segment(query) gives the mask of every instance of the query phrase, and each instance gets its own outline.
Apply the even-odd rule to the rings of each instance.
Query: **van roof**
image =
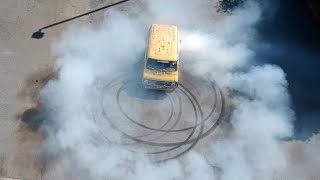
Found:
[[[177,61],[178,59],[178,30],[177,26],[168,25],[152,24],[150,29],[150,33],[148,51],[148,58],[160,60]]]

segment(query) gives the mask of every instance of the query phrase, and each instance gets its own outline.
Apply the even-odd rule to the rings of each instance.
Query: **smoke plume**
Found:
[[[57,79],[50,81],[41,93],[41,103],[46,119],[41,128],[47,135],[47,140],[43,145],[44,152],[50,149],[50,153],[62,156],[52,164],[53,173],[58,166],[64,167],[64,171],[79,179],[220,179],[224,180],[243,179],[280,179],[281,170],[288,166],[286,157],[280,140],[291,136],[294,114],[290,107],[290,97],[287,90],[286,76],[282,69],[276,65],[264,64],[257,59],[254,47],[259,43],[255,26],[260,21],[261,7],[254,1],[248,1],[230,14],[218,14],[212,1],[176,0],[144,0],[146,10],[137,12],[132,8],[128,14],[116,10],[110,11],[105,15],[104,20],[101,24],[93,26],[88,25],[72,27],[66,30],[53,46],[53,52],[57,56],[56,69],[58,73]],[[193,150],[189,151],[183,158],[175,159],[155,164],[147,155],[134,153],[128,150],[122,145],[110,142],[104,135],[110,133],[104,128],[105,124],[98,120],[102,118],[100,101],[104,92],[101,87],[107,82],[112,81],[119,73],[128,74],[134,73],[136,65],[143,62],[143,56],[146,45],[147,34],[151,23],[161,23],[178,25],[180,31],[181,49],[180,55],[181,67],[193,75],[203,79],[209,79],[222,89],[226,89],[230,95],[226,97],[232,106],[230,121],[232,128],[228,134],[210,142],[210,152],[208,156]],[[114,138],[121,140],[121,136],[116,134]]]

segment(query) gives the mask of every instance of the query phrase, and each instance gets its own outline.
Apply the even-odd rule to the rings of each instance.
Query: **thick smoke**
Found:
[[[43,89],[41,103],[47,116],[47,120],[41,128],[49,135],[43,147],[63,156],[69,156],[71,163],[57,163],[57,166],[63,166],[66,172],[75,173],[79,179],[102,179],[106,178],[121,179],[235,179],[276,179],[281,170],[287,166],[286,156],[281,148],[279,139],[292,136],[292,129],[293,113],[290,109],[290,98],[287,91],[287,83],[284,72],[279,67],[272,65],[264,65],[260,63],[251,47],[259,43],[256,39],[257,35],[254,28],[260,17],[260,6],[253,1],[249,1],[230,15],[218,14],[211,1],[175,0],[145,0],[146,10],[142,12],[131,12],[134,16],[115,11],[108,12],[100,26],[92,26],[70,27],[53,46],[53,51],[57,57],[56,69],[59,73],[58,78],[49,82],[47,86]],[[150,23],[176,24],[180,27],[181,37],[181,56],[182,66],[195,75],[202,77],[208,77],[222,88],[228,89],[233,109],[231,113],[230,122],[233,128],[229,136],[222,137],[217,141],[212,141],[209,158],[197,152],[192,151],[186,154],[185,159],[179,160],[172,160],[161,163],[154,163],[144,155],[139,155],[128,151],[120,145],[116,145],[101,137],[102,125],[98,120],[100,114],[95,112],[101,108],[98,102],[101,97],[101,83],[110,80],[120,72],[129,73],[136,63],[142,62],[147,33]],[[218,167],[218,171],[213,166]]]
[[[286,167],[286,160],[285,155],[280,148],[278,139],[291,136],[292,132],[291,122],[293,118],[292,112],[288,107],[288,97],[286,88],[287,86],[282,70],[277,67],[268,65],[260,67],[254,67],[246,73],[234,74],[227,80],[228,87],[239,92],[242,96],[235,98],[235,109],[232,113],[231,122],[234,128],[234,133],[232,138],[218,142],[214,148],[214,153],[217,158],[218,166],[222,166],[225,171],[223,175],[223,179],[234,179],[236,174],[240,174],[245,179],[272,179],[277,177],[278,171]]]
[[[257,4],[249,2],[244,8],[236,10],[233,14],[213,24],[219,29],[209,34],[207,33],[201,33],[187,34],[185,40],[189,41],[186,46],[190,53],[186,53],[186,56],[191,57],[192,71],[195,73],[203,76],[207,74],[222,87],[226,87],[232,92],[234,108],[230,119],[234,129],[230,138],[224,138],[220,141],[213,144],[213,162],[222,169],[221,179],[257,179],[277,179],[281,170],[287,166],[285,155],[279,144],[279,139],[289,137],[292,135],[294,115],[290,107],[290,98],[287,91],[288,84],[286,80],[284,72],[278,67],[274,65],[263,65],[255,57],[255,52],[250,48],[258,43],[255,39],[256,33],[253,26],[258,22],[261,13]]]

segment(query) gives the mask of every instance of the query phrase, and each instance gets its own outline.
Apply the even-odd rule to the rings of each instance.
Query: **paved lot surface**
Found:
[[[37,147],[41,139],[39,135],[33,133],[25,130],[17,117],[25,109],[33,106],[37,96],[33,96],[41,86],[39,79],[43,79],[50,70],[54,62],[54,58],[50,54],[50,44],[64,27],[64,25],[57,27],[51,30],[49,28],[45,37],[41,40],[35,40],[30,38],[32,33],[38,28],[84,11],[88,8],[88,1],[62,0],[53,1],[31,0],[22,1],[16,0],[1,1],[0,12],[0,113],[0,176],[37,179],[39,175],[29,161],[33,159],[35,153],[37,153]]]
[[[204,141],[205,137],[214,132],[223,119],[225,109],[222,91],[215,84],[191,76],[182,72],[183,77],[180,81],[180,85],[174,92],[155,92],[151,90],[146,90],[139,86],[137,80],[124,76],[120,77],[103,87],[105,96],[102,98],[103,115],[101,126],[108,125],[112,127],[102,128],[102,134],[111,141],[124,144],[132,151],[142,152],[148,154],[155,161],[159,161],[166,160],[178,157],[196,146],[200,140]],[[120,140],[116,138],[120,136],[124,137]],[[207,140],[211,141],[213,139],[209,138]]]
[[[45,35],[43,39],[37,40],[30,38],[32,33],[41,27],[98,7],[115,2],[116,1],[96,1],[62,0],[52,1],[30,0],[23,1],[12,0],[3,2],[0,8],[0,80],[1,84],[0,99],[0,177],[10,177],[32,179],[40,179],[44,176],[43,167],[36,164],[39,151],[43,137],[29,129],[20,121],[22,112],[26,109],[36,106],[40,89],[50,76],[55,59],[50,53],[50,44],[63,30],[68,25],[66,24],[45,30]],[[118,83],[117,88],[110,89],[106,88],[106,94],[119,106],[114,106],[112,101],[102,102],[106,114],[111,115],[110,124],[114,123],[114,117],[121,116],[121,121],[116,121],[119,129],[127,134],[129,138],[120,143],[136,143],[139,139],[143,140],[142,145],[129,146],[136,151],[143,149],[147,153],[154,154],[152,158],[157,161],[176,157],[186,152],[196,145],[200,139],[209,135],[218,124],[222,109],[222,93],[219,88],[209,82],[203,82],[199,85],[184,81],[177,91],[155,96],[154,92],[146,92],[147,97],[142,97],[137,94],[128,93],[134,86],[125,87]],[[129,120],[133,112],[130,106],[135,106],[141,112],[145,111],[150,114],[140,113],[140,117],[132,117],[132,123],[141,126],[133,131],[122,129],[121,124]],[[84,18],[76,23],[86,22],[95,23],[101,19],[102,14]],[[133,7],[144,6],[137,1],[130,6],[121,5],[116,8],[122,11]],[[144,107],[157,107],[145,110]],[[169,114],[171,117],[163,117]],[[54,175],[58,178],[58,172]],[[116,92],[107,92],[112,90]],[[46,174],[47,178],[51,176]]]
[[[39,90],[50,74],[55,59],[50,53],[50,43],[66,28],[66,24],[47,30],[43,39],[35,40],[30,38],[32,32],[46,25],[100,6],[102,1],[60,0],[51,1],[35,0],[6,0],[1,2],[0,11],[0,134],[0,176],[30,179],[42,179],[45,175],[46,179],[63,179],[60,168],[56,168],[48,174],[44,174],[43,166],[32,162],[37,162],[37,158],[43,137],[27,128],[20,122],[19,115],[25,110],[36,105]],[[131,88],[136,89],[135,85],[122,86],[122,82],[128,80],[125,74],[118,79],[119,83],[113,84],[114,88],[105,87],[106,95],[101,101],[107,124],[112,124],[116,129],[106,125],[104,133],[111,141],[123,144],[128,144],[132,151],[141,151],[150,154],[153,160],[158,161],[174,158],[193,148],[206,154],[207,144],[204,137],[210,136],[210,140],[215,138],[211,131],[216,130],[217,123],[223,114],[223,98],[222,91],[212,83],[196,80],[185,72],[186,79],[182,79],[182,85],[174,92],[157,95],[153,93],[144,92],[143,97]],[[287,147],[295,147],[297,156],[293,153],[293,161],[303,161],[304,156],[299,159],[299,153],[304,143],[283,144]],[[102,17],[98,15],[87,18],[76,22],[96,23]],[[124,135],[124,139],[113,139],[115,134]],[[120,5],[117,9],[124,11],[129,7]],[[125,129],[130,122],[135,129]],[[146,112],[150,114],[140,113],[138,118],[134,111]],[[103,4],[109,4],[116,1],[103,1]],[[131,6],[138,6],[139,0]],[[0,178],[0,180],[6,180],[11,178]],[[113,128],[113,132],[107,131]],[[297,165],[297,169],[302,168]]]

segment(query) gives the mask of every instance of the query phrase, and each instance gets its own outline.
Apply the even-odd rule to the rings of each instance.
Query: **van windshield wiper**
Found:
[[[150,66],[147,66],[147,69],[155,70],[155,68]]]

